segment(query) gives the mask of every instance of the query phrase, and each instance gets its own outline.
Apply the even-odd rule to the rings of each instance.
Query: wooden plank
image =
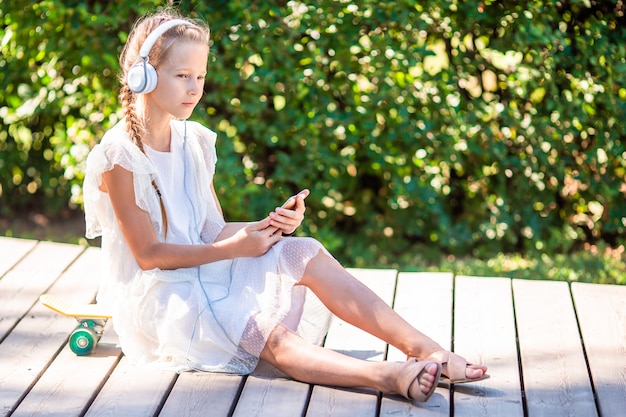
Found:
[[[99,345],[96,351],[88,356],[76,356],[66,345],[57,357],[13,413],[11,417],[32,416],[81,416],[101,386],[103,381],[109,374],[119,359],[120,352],[118,348],[108,345]]]
[[[76,321],[56,313],[37,302],[4,340],[0,345],[0,416],[7,416],[20,402],[39,378],[59,351],[66,343],[69,335],[76,325]],[[99,249],[90,248],[81,255],[61,277],[50,290],[77,301],[93,299],[97,282],[97,275],[93,271],[93,267],[100,259]],[[35,290],[25,289],[24,291],[32,292],[32,298],[36,299],[43,288],[35,286]],[[61,264],[66,256],[55,251]],[[84,279],[90,275],[95,277],[95,281]]]
[[[584,283],[573,283],[571,287],[579,323],[598,400],[600,415],[604,417],[610,417],[624,414],[626,407],[626,286],[588,284]]]
[[[310,404],[305,417],[334,417],[338,416],[365,417],[377,417],[378,392],[374,390],[358,389],[334,388],[319,386],[314,387],[315,398],[314,402]]]
[[[49,363],[56,355],[59,349],[64,345],[71,330],[68,326],[58,319],[57,314],[38,304],[32,308],[28,314],[0,345],[0,416],[8,416],[28,392],[30,388],[45,370]]]
[[[97,288],[100,254],[97,248],[84,249],[79,246],[30,241],[0,237],[0,330],[5,329],[0,335],[0,416],[46,415],[129,416],[180,416],[222,415],[249,416],[376,416],[378,393],[372,390],[310,386],[291,379],[265,364],[249,377],[210,373],[190,372],[177,376],[169,371],[132,367],[122,358],[113,333],[108,331],[94,356],[76,357],[65,345],[76,321],[55,313],[36,302],[41,292],[49,292],[78,303],[92,302]],[[626,402],[626,287],[574,283],[570,292],[566,283],[514,280],[513,290],[528,416],[600,415],[605,417],[623,414]],[[484,362],[490,367],[491,379],[475,384],[453,387],[454,415],[497,415],[520,416],[520,391],[511,325],[513,310],[509,280],[504,278],[457,277],[455,290],[454,349],[471,360]],[[398,275],[397,293],[394,308],[411,323],[444,346],[451,346],[452,306],[452,274],[403,273]],[[385,349],[378,340],[344,323],[329,332],[328,345],[345,353],[371,360],[385,360]],[[413,405],[397,396],[383,396],[379,416],[450,416],[450,390],[440,387],[428,403]],[[388,273],[375,270],[352,270],[387,301],[393,293],[396,272],[381,280]],[[582,336],[597,396],[595,403],[580,340]],[[395,348],[390,348],[386,359],[404,361],[404,355]]]
[[[230,416],[239,394],[244,377],[235,375],[204,372],[185,372],[179,376],[158,417],[204,417],[208,415],[215,416]]]
[[[399,273],[397,291],[394,303],[394,310],[416,328],[445,347],[451,347],[452,323],[453,274],[449,273]],[[394,347],[389,348],[389,359],[399,361],[406,360],[406,355]]]
[[[0,340],[2,340],[15,325],[38,300],[39,295],[47,289],[59,276],[80,254],[84,250],[80,246],[45,242],[41,242],[7,273],[0,281]]]
[[[327,336],[324,345],[326,347],[357,358],[371,360],[384,360],[386,355],[386,343],[362,330],[355,327],[334,316]],[[391,306],[392,306],[395,289],[395,283],[397,272],[394,270],[352,269],[348,271]]]
[[[122,358],[86,413],[84,417],[102,417],[106,416],[125,417],[150,417],[156,415],[168,394],[177,377],[176,371],[165,370],[154,367],[138,367],[131,364],[126,357]],[[179,407],[185,404],[176,404]]]
[[[378,402],[378,394],[371,390],[350,390],[321,386],[314,386],[306,416],[321,416],[332,415],[336,417],[345,416],[353,417],[358,409],[358,416],[375,416]],[[366,360],[381,361],[385,359],[387,343],[353,326],[334,316],[324,346],[350,356]],[[397,272],[394,270],[354,269],[348,271],[391,306],[392,306]]]
[[[397,291],[394,303],[394,309],[413,326],[446,348],[451,347],[453,277],[452,273],[399,273]],[[412,404],[402,399],[386,396],[382,398],[380,416],[450,416],[450,394],[448,388],[439,386],[434,395],[425,403],[418,403]],[[406,360],[406,355],[393,346],[389,350],[388,360],[401,361]]]
[[[71,370],[84,361],[91,370],[80,383],[81,391],[80,399],[72,404],[72,412],[78,413],[89,404],[89,400],[99,391],[104,380],[106,383],[89,408],[87,415],[150,416],[161,406],[163,399],[176,376],[174,372],[129,366],[124,358],[109,378],[109,374],[121,355],[117,336],[108,322],[107,329],[95,352],[87,358],[69,357],[56,360],[44,376],[52,375],[48,381],[42,381],[34,387],[33,392],[25,401],[30,402],[28,406],[22,405],[22,410],[45,408],[48,401],[55,401],[56,392],[50,393],[56,386],[66,384],[68,379],[75,380]],[[93,302],[100,278],[101,253],[99,248],[90,248],[48,293],[55,294],[72,303],[81,304]],[[66,338],[75,326],[76,320],[56,314],[68,327]],[[93,367],[94,360],[88,358],[101,358],[97,366]]]
[[[48,415],[81,416],[89,405],[96,394],[119,360],[121,352],[115,343],[106,343],[106,338],[111,337],[109,332],[106,333],[94,352],[87,356],[76,356],[64,342],[76,325],[76,320],[56,313],[46,308],[54,317],[55,321],[64,325],[66,329],[63,341],[63,348],[21,402],[12,416]],[[92,301],[99,284],[101,253],[99,248],[89,248],[62,276],[48,292],[63,297],[70,302],[87,303]]]
[[[529,416],[584,416],[588,417],[597,416],[597,412],[584,357],[568,284],[564,282],[513,280],[514,298],[522,366],[523,379]]]
[[[261,361],[255,371],[247,377],[240,397],[234,410],[233,417],[286,417],[303,415],[308,397],[309,385],[289,378],[266,362]]]
[[[37,245],[37,241],[24,239],[10,238],[0,236],[0,278],[18,262],[31,250]]]
[[[506,416],[511,417],[523,417],[524,413],[521,394],[513,303],[511,288],[511,280],[506,278],[467,277],[457,276],[455,281],[454,336],[454,350],[471,362],[484,364],[489,367],[490,379],[468,384],[456,384],[454,390],[454,417]]]

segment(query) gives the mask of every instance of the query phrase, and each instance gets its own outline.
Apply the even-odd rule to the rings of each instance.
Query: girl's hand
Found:
[[[304,199],[309,195],[309,189],[304,189],[295,196],[295,205],[289,208],[278,207],[268,215],[271,220],[270,225],[276,228],[282,233],[279,234],[292,234],[301,224],[304,218],[304,214],[306,210]]]
[[[255,257],[265,254],[281,237],[280,233],[276,233],[279,229],[271,225],[271,219],[268,217],[260,221],[247,224],[246,226],[238,230],[232,237],[228,238],[234,246],[236,252],[233,257]]]

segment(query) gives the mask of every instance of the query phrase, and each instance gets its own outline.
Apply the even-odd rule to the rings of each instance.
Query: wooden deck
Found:
[[[551,416],[626,416],[626,287],[573,283],[466,277],[443,273],[398,273],[392,270],[352,270],[355,274],[408,320],[441,343],[475,361],[488,364],[492,378],[475,384],[440,387],[428,403],[415,405],[397,396],[382,396],[375,391],[342,389],[304,384],[285,377],[264,363],[249,377],[204,373],[176,373],[130,366],[115,343],[115,332],[107,332],[94,354],[84,357],[74,356],[65,343],[76,322],[52,312],[37,302],[41,293],[50,292],[80,303],[93,301],[99,277],[99,248],[0,237],[0,416],[8,416],[269,416],[395,416],[493,416],[520,417]],[[398,351],[337,319],[327,335],[326,346],[368,360],[405,360]]]

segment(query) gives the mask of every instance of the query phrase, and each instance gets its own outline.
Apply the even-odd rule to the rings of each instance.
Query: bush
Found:
[[[0,66],[2,70],[0,109],[0,147],[3,157],[0,161],[0,215],[10,216],[25,210],[42,210],[50,214],[79,204],[86,155],[107,127],[117,120],[116,75],[118,70],[117,57],[120,38],[134,17],[126,6],[112,4],[108,7],[98,4],[91,6],[84,2],[40,1],[25,5],[21,2],[4,3],[0,0],[0,19],[3,23],[4,33],[1,45]]]
[[[449,253],[488,256],[500,252],[566,252],[585,242],[620,246],[626,233],[626,151],[625,147],[626,89],[626,24],[623,3],[607,1],[516,2],[366,1],[357,2],[322,0],[311,6],[297,1],[245,3],[244,1],[180,2],[180,10],[210,22],[213,40],[205,97],[194,117],[219,132],[217,188],[228,219],[256,220],[300,188],[311,188],[304,230],[322,240],[338,258],[350,264],[389,264],[421,244]],[[33,206],[57,209],[70,202],[79,206],[84,154],[117,119],[117,60],[121,45],[136,16],[155,7],[157,0],[122,6],[113,1],[67,2],[52,0],[21,6],[0,3],[0,15],[5,27],[0,64],[3,70],[0,117],[2,123],[0,175],[2,214]]]

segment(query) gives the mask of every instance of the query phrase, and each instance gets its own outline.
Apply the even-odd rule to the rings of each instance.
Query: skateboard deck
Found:
[[[40,302],[47,307],[56,312],[65,316],[73,317],[78,321],[78,325],[70,335],[68,343],[71,350],[77,355],[81,356],[90,354],[97,344],[101,337],[107,320],[111,318],[111,314],[107,309],[100,305],[96,304],[73,304],[59,297],[49,294],[44,294],[40,296]]]
[[[111,314],[104,307],[97,304],[85,304],[81,305],[73,304],[59,297],[49,294],[44,294],[40,296],[40,302],[47,307],[63,315],[76,318],[95,319],[106,319],[111,318]]]

